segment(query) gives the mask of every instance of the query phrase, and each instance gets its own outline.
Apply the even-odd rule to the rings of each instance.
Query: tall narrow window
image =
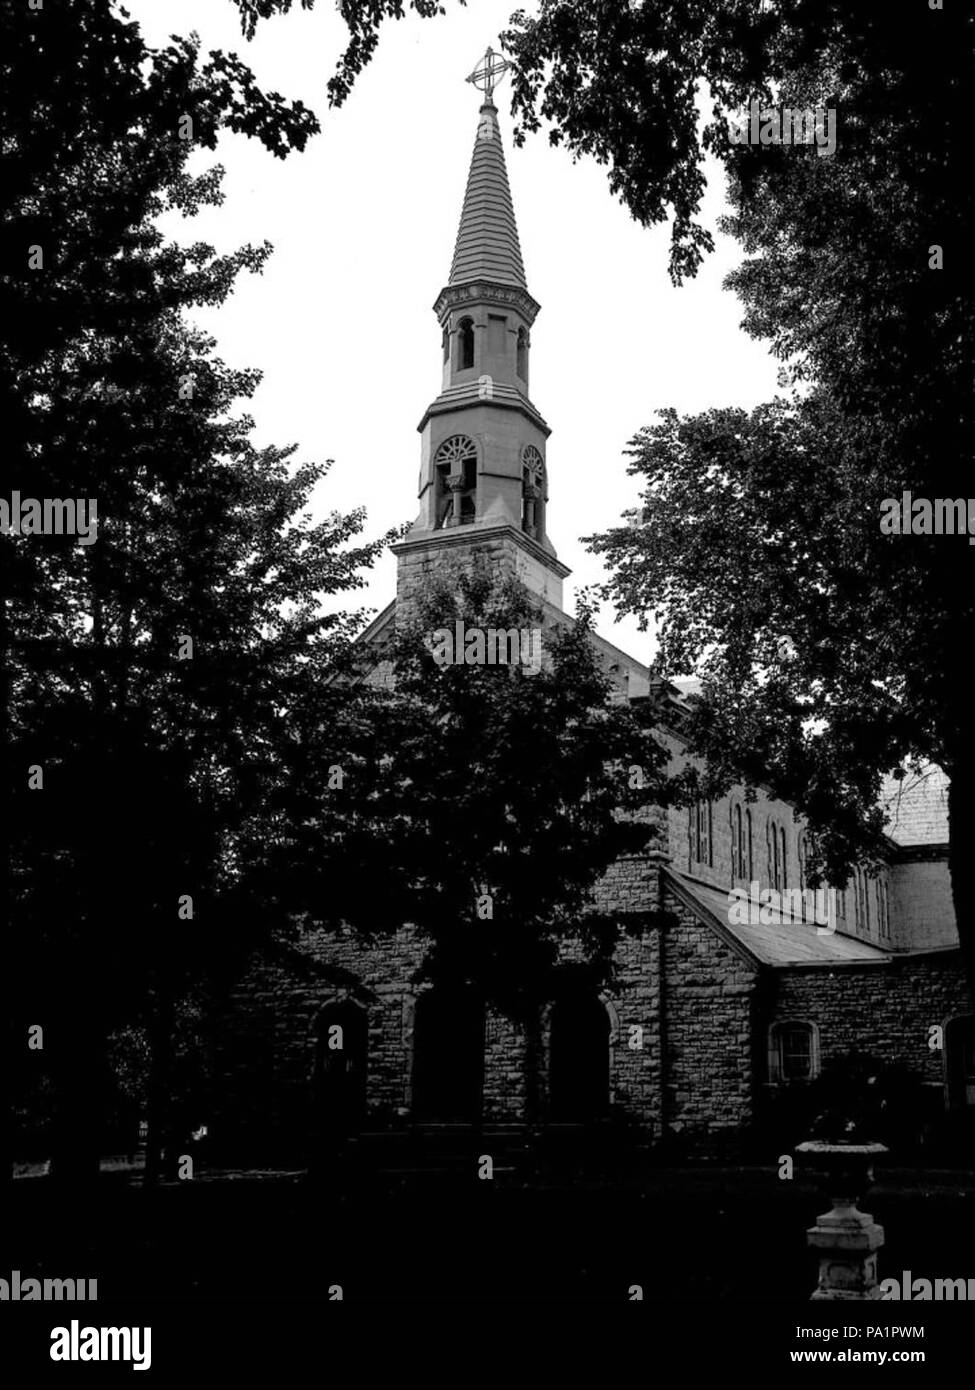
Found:
[[[875,881],[876,905],[879,937],[884,938],[889,938],[890,934],[888,893],[888,886],[885,878],[879,876]]]
[[[866,872],[858,866],[854,871],[854,900],[856,930],[869,935],[870,927],[869,890],[869,881]]]
[[[770,821],[766,821],[766,881],[769,887],[774,886],[775,876],[774,853],[774,841],[775,839],[772,825]]]
[[[784,827],[779,827],[780,888],[784,889],[788,884],[788,875],[787,842],[786,831]]]
[[[781,888],[780,840],[778,828],[775,822],[770,819],[766,823],[767,859],[768,882],[770,887],[777,890]]]
[[[736,801],[730,806],[731,851],[732,877],[736,879],[750,881],[752,872],[751,853],[751,814],[749,810],[744,809],[741,803]]]
[[[472,319],[466,317],[461,320],[458,328],[457,341],[457,369],[462,370],[474,367],[474,325]]]
[[[784,827],[780,827],[774,820],[770,819],[766,823],[767,861],[768,880],[770,887],[780,891],[785,887],[787,868],[786,835]]]
[[[870,929],[870,909],[869,878],[865,871],[861,871],[862,916],[863,920],[864,929],[869,935]]]
[[[443,330],[442,338],[443,360],[446,364],[449,356],[449,348],[450,336],[448,327],[445,323]]]
[[[690,820],[691,858],[696,863],[709,866],[713,864],[712,853],[712,805],[710,801],[699,801],[689,809]]]
[[[732,878],[745,878],[744,827],[744,819],[741,805],[737,803],[732,807]]]
[[[516,367],[518,376],[527,383],[528,373],[528,349],[529,343],[527,330],[523,326],[518,330],[517,343],[517,356]]]

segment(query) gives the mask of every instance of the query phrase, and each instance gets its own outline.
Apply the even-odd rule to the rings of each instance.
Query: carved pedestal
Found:
[[[877,1252],[884,1242],[883,1228],[868,1214],[858,1210],[856,1195],[836,1195],[862,1192],[872,1180],[871,1157],[887,1151],[882,1144],[848,1145],[809,1141],[798,1146],[797,1151],[807,1154],[823,1172],[832,1203],[831,1210],[819,1216],[815,1226],[807,1231],[808,1244],[820,1254],[818,1286],[811,1296],[813,1300],[876,1300],[882,1297],[877,1277]]]

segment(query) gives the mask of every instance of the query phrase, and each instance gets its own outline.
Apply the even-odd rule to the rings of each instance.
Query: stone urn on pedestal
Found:
[[[888,1151],[884,1144],[868,1139],[861,1122],[833,1113],[821,1115],[814,1126],[813,1137],[797,1146],[796,1152],[803,1155],[812,1169],[819,1174],[832,1208],[818,1217],[815,1225],[807,1231],[808,1244],[819,1252],[819,1281],[812,1300],[876,1300],[882,1297],[877,1275],[877,1252],[884,1242],[884,1229],[856,1206],[873,1181],[872,1165],[876,1158]]]

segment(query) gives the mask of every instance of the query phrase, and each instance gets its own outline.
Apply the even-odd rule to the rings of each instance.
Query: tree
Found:
[[[350,93],[355,80],[369,62],[376,50],[382,25],[390,19],[401,20],[409,10],[424,18],[443,16],[446,12],[441,0],[340,0],[337,7],[349,31],[349,41],[335,72],[327,85],[330,106],[340,107]],[[294,6],[294,0],[232,0],[240,13],[242,30],[248,39],[252,39],[261,20],[289,13]],[[302,10],[314,9],[315,0],[300,0]]]
[[[656,844],[660,829],[651,811],[672,798],[664,751],[653,734],[657,702],[613,703],[590,638],[590,616],[585,606],[576,621],[544,630],[536,605],[520,583],[493,575],[487,562],[476,560],[471,568],[440,571],[401,620],[387,654],[394,688],[374,688],[345,772],[347,807],[338,819],[332,813],[337,794],[309,786],[305,822],[291,824],[291,834],[313,837],[329,860],[345,867],[328,896],[328,916],[372,940],[411,924],[426,949],[420,977],[439,983],[472,983],[485,1001],[519,1023],[526,1035],[530,1118],[537,1119],[541,1011],[559,975],[561,949],[568,940],[580,940],[593,980],[611,980],[613,953],[623,931],[641,931],[655,915],[600,911],[593,891],[612,862]],[[467,631],[538,632],[544,645],[545,661],[537,672],[519,663],[454,664],[436,634],[455,633],[458,620]],[[283,865],[306,858],[287,843],[281,849]],[[321,900],[309,894],[308,916],[321,915]],[[322,721],[315,720],[312,737],[329,738]],[[321,765],[330,754],[323,748],[309,764]]]
[[[357,622],[347,613],[323,614],[322,597],[354,590],[386,540],[355,543],[364,523],[360,511],[311,523],[309,500],[328,468],[290,461],[295,448],[254,447],[249,417],[233,411],[257,386],[257,373],[229,370],[184,316],[199,304],[221,304],[241,269],[260,270],[269,247],[219,256],[207,244],[167,245],[155,219],[170,207],[187,214],[220,201],[220,168],[193,177],[185,167],[194,141],[212,149],[221,129],[255,134],[277,155],[302,146],[317,126],[310,112],[261,93],[238,60],[214,54],[201,66],[194,41],[149,53],[132,25],[100,1],[55,16],[18,7],[4,11],[4,151],[8,205],[4,223],[0,387],[11,428],[3,476],[7,497],[95,500],[96,528],[83,534],[5,534],[0,539],[3,568],[3,760],[12,830],[6,867],[9,975],[18,990],[9,1037],[11,1067],[23,1067],[27,1025],[40,1023],[58,1097],[57,1171],[69,1176],[88,1175],[98,1155],[98,1087],[106,1036],[118,1024],[144,1023],[151,1032],[153,1119],[161,1120],[175,1012],[183,995],[231,972],[249,946],[290,920],[285,901],[269,890],[265,869],[286,790],[279,772],[304,699],[338,667]]]
[[[959,573],[955,593],[947,591],[947,570],[959,559],[944,548],[968,549],[960,537],[881,536],[876,501],[897,476],[877,424],[849,419],[820,394],[779,402],[748,412],[726,408],[683,420],[670,410],[631,442],[632,469],[644,482],[642,505],[628,525],[591,539],[613,570],[608,588],[622,610],[658,620],[660,668],[700,674],[704,690],[687,730],[693,748],[707,758],[715,790],[739,775],[769,784],[808,818],[812,839],[812,881],[845,882],[855,859],[880,855],[884,819],[877,802],[884,773],[923,775],[925,763],[937,762],[952,779],[949,801],[950,864],[957,922],[970,979],[975,938],[963,865],[968,830],[964,793],[970,739],[958,721],[960,693],[944,689],[944,679],[960,678],[951,635],[971,630],[971,581]]]
[[[781,86],[784,104],[809,104],[813,92],[848,115],[833,159],[751,148],[732,184],[734,213],[727,223],[752,256],[729,280],[747,305],[746,328],[771,339],[801,395],[753,413],[715,411],[684,422],[669,414],[634,441],[634,468],[647,482],[642,523],[594,540],[615,569],[610,588],[627,611],[658,614],[663,624],[661,659],[671,671],[700,670],[711,709],[701,715],[697,732],[715,764],[770,759],[771,775],[809,817],[830,875],[841,881],[854,853],[878,846],[877,796],[882,776],[900,765],[935,761],[949,774],[950,863],[956,915],[970,979],[975,983],[975,911],[963,861],[971,814],[964,798],[973,757],[961,634],[971,630],[975,609],[968,548],[956,537],[884,535],[880,525],[884,499],[966,497],[966,466],[972,450],[970,273],[957,253],[973,227],[971,192],[959,178],[957,57],[934,73],[905,51],[905,35],[897,31],[878,51],[827,55],[817,70],[797,72]],[[929,268],[936,241],[951,259],[951,274]],[[782,636],[788,637],[789,658],[777,655]],[[919,40],[920,58],[930,60],[930,47]]]

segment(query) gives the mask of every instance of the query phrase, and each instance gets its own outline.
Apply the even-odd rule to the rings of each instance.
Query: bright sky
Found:
[[[234,137],[223,140],[216,159],[226,167],[225,204],[187,224],[179,239],[208,239],[221,250],[269,240],[276,250],[262,276],[244,276],[225,307],[199,315],[230,364],[259,368],[265,375],[251,405],[258,443],[298,443],[298,459],[336,460],[316,501],[323,511],[367,507],[369,536],[415,517],[419,451],[417,423],[440,386],[440,331],[431,306],[447,279],[476,130],[479,95],[463,80],[503,28],[519,0],[470,0],[465,9],[447,0],[447,17],[424,21],[412,16],[384,27],[377,53],[340,111],[328,110],[324,87],[344,46],[346,28],[330,3],[262,23],[252,44],[243,40],[232,0],[126,0],[150,43],[196,30],[204,49],[239,51],[264,88],[301,99],[318,113],[324,131],[302,153],[277,161],[255,140]],[[553,430],[547,453],[550,482],[549,535],[573,573],[566,583],[567,610],[575,588],[603,578],[600,560],[588,554],[579,537],[614,525],[638,495],[622,454],[628,439],[663,406],[689,413],[721,405],[752,406],[775,395],[776,364],[763,346],[740,331],[741,305],[720,283],[741,257],[737,244],[723,237],[695,281],[675,290],[666,276],[669,229],[642,230],[609,192],[605,170],[549,146],[543,132],[515,151],[506,83],[496,93],[529,290],[543,306],[532,332],[532,399]],[[616,626],[607,606],[600,625],[604,635],[644,661],[650,658],[650,640],[631,619]],[[361,600],[378,612],[395,594],[395,560],[385,556]],[[712,231],[723,208],[723,178],[714,171],[704,216]],[[200,168],[215,159],[203,151]]]

